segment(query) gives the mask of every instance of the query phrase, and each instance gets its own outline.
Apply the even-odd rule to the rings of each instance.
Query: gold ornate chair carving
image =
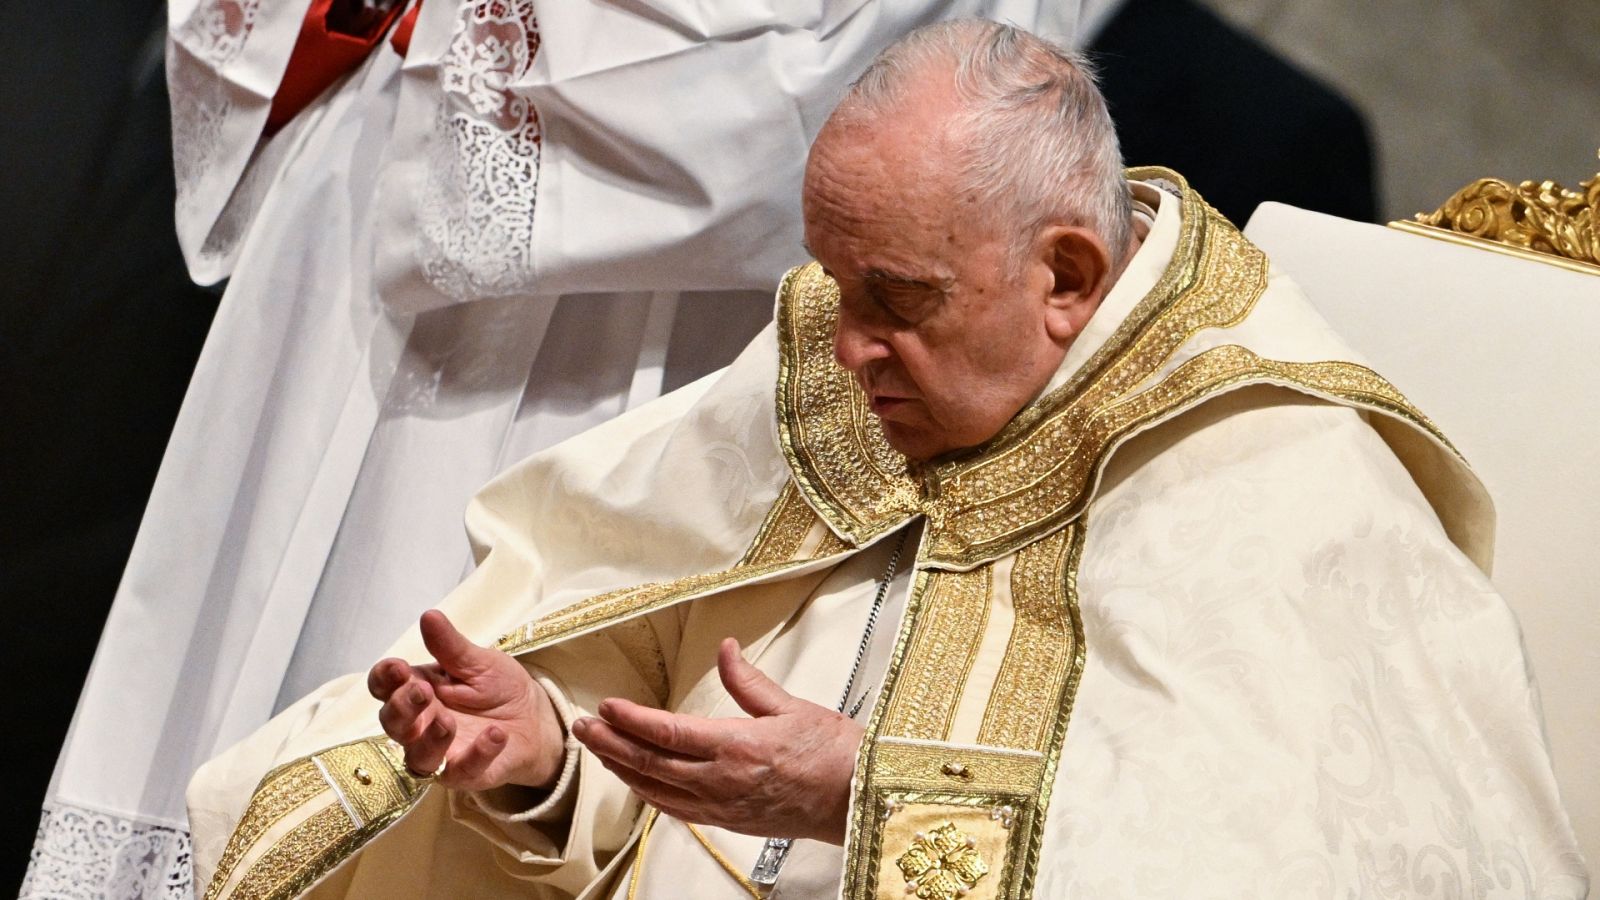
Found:
[[[1507,253],[1600,275],[1600,174],[1579,184],[1579,190],[1569,190],[1552,181],[1511,183],[1502,179],[1482,178],[1460,189],[1433,213],[1418,213],[1413,219],[1391,222],[1394,228]]]

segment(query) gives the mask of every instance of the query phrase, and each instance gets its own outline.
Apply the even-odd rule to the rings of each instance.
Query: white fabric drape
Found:
[[[195,767],[334,674],[368,666],[392,636],[455,585],[471,562],[459,521],[471,493],[510,463],[726,364],[767,318],[775,278],[799,258],[798,181],[807,144],[845,82],[882,46],[917,23],[975,13],[1070,37],[1076,5],[1000,0],[747,4],[553,4],[535,11],[530,0],[488,4],[433,0],[424,6],[404,61],[386,45],[267,142],[257,142],[308,0],[174,0],[168,49],[180,242],[197,281],[230,280],[177,424],[52,784],[23,897],[189,896],[183,788]]]

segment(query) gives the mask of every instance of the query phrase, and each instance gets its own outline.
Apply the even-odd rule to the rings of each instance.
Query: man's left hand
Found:
[[[719,676],[732,697],[751,718],[712,719],[664,712],[614,697],[601,701],[598,718],[586,717],[573,723],[573,734],[638,795],[664,813],[688,823],[705,824],[751,835],[815,839],[837,844],[844,843],[851,779],[864,728],[838,712],[794,697],[743,658],[737,641],[728,637],[719,648]]]

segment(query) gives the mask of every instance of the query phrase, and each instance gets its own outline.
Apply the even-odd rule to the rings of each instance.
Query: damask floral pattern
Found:
[[[1569,898],[1583,895],[1584,873],[1553,795],[1530,678],[1517,651],[1515,619],[1481,573],[1451,545],[1407,471],[1357,413],[1293,400],[1254,409],[1244,398],[1223,398],[1143,445],[1127,447],[1091,516],[1080,586],[1088,660],[1045,841],[1058,848],[1041,867],[1038,896],[1150,897]]]

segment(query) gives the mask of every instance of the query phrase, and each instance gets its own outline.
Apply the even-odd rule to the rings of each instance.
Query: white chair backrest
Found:
[[[1500,253],[1269,203],[1256,210],[1244,232],[1301,287],[1337,331],[1443,429],[1482,477],[1496,505],[1498,520],[1494,581],[1521,620],[1527,650],[1539,680],[1556,774],[1583,853],[1591,865],[1600,863],[1600,620],[1600,277]]]

